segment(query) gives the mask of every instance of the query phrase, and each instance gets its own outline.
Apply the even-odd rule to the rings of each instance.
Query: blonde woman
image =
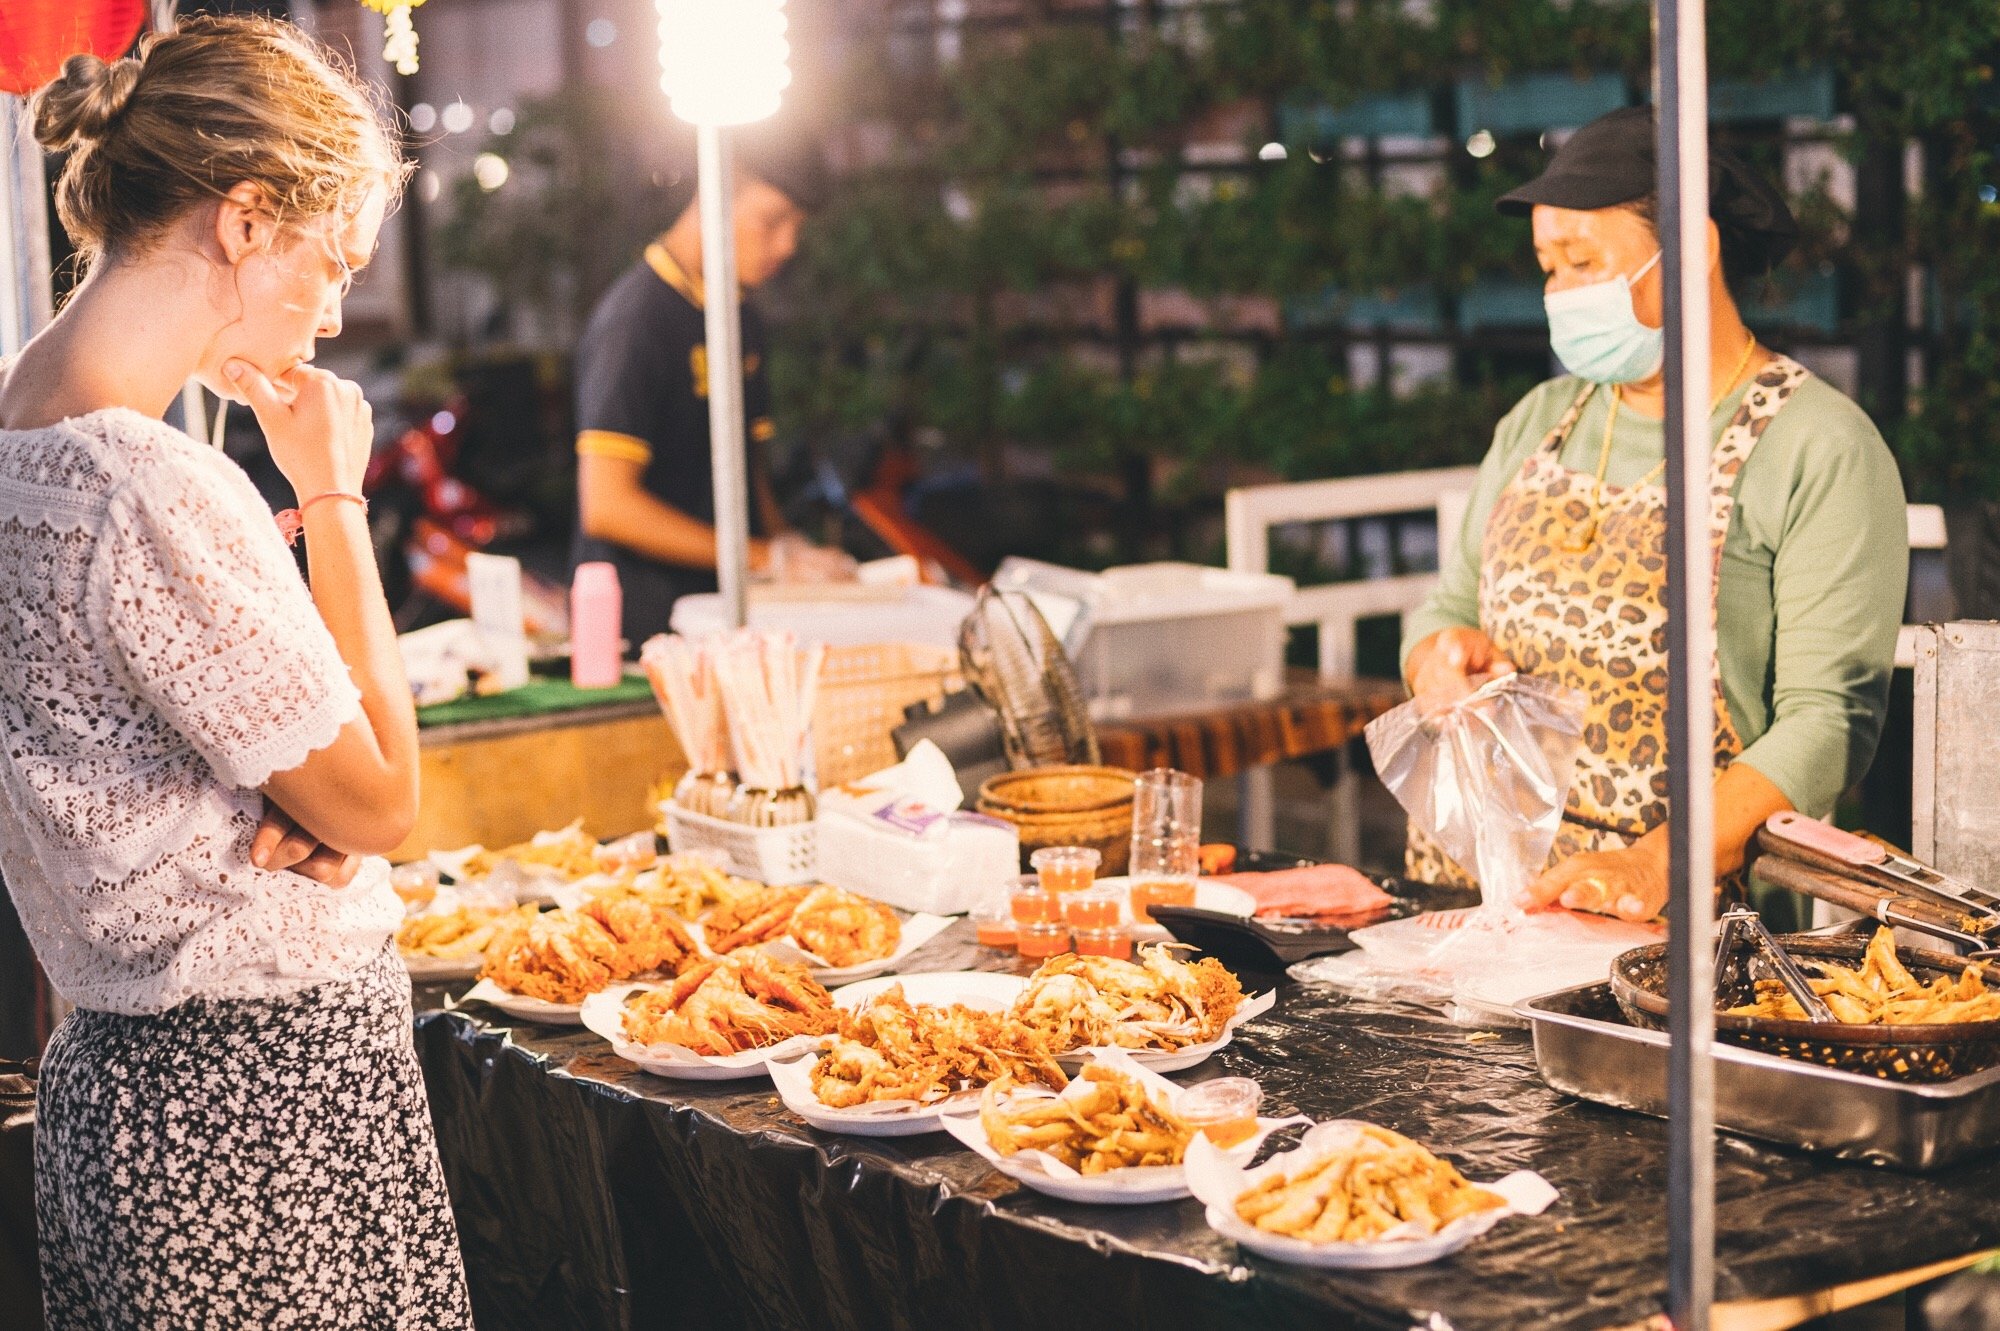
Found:
[[[0,379],[0,826],[0,864],[43,968],[76,1009],[51,1040],[38,1093],[37,1190],[47,1315],[52,1328],[470,1327],[462,1269],[412,1040],[408,984],[388,942],[400,912],[380,858],[414,822],[415,727],[359,494],[372,428],[360,390],[311,365],[316,340],[339,332],[342,294],[369,257],[405,171],[373,107],[353,81],[285,24],[198,18],[115,65],[79,56],[33,102],[40,142],[67,155],[57,209],[89,269],[71,301]],[[267,508],[236,465],[160,421],[188,377],[254,411],[297,498],[312,580],[303,583]]]

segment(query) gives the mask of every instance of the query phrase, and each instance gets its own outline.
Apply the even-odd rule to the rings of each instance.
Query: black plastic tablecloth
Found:
[[[1511,1219],[1458,1255],[1425,1267],[1383,1272],[1326,1272],[1287,1267],[1248,1254],[1206,1228],[1198,1202],[1093,1208],[1057,1201],[1014,1184],[943,1133],[891,1141],[821,1134],[787,1114],[767,1082],[669,1082],[631,1068],[588,1032],[516,1023],[489,1008],[436,1011],[442,990],[420,989],[417,1039],[482,1331],[510,1328],[1349,1327],[1433,1331],[1615,1327],[1659,1312],[1665,1292],[1665,1124],[1562,1097],[1540,1083],[1525,1034],[1484,1032],[1286,982],[1275,1010],[1240,1029],[1232,1046],[1178,1080],[1252,1074],[1267,1090],[1267,1111],[1368,1119],[1406,1133],[1451,1157],[1474,1179],[1532,1167],[1562,1192],[1543,1217]],[[1927,1178],[1805,1156],[1725,1136],[1718,1151],[1718,1298],[1754,1298],[1815,1290],[2000,1245],[2000,1158]],[[1009,969],[1014,959],[974,945],[963,921],[913,957],[904,970]]]

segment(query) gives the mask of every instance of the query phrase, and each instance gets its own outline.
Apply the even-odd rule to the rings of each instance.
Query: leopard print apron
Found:
[[[1606,489],[1595,542],[1580,554],[1565,547],[1574,532],[1591,520],[1593,476],[1561,465],[1562,448],[1598,385],[1588,384],[1495,502],[1481,544],[1480,627],[1522,672],[1555,678],[1588,698],[1584,743],[1549,864],[1582,852],[1624,848],[1668,817],[1667,730],[1666,491],[1662,484]],[[1716,579],[1734,507],[1733,484],[1763,433],[1810,372],[1781,355],[1759,371],[1710,455],[1710,529]],[[1406,871],[1417,880],[1472,888],[1477,880],[1413,826],[1406,854]],[[1714,685],[1716,769],[1726,767],[1743,749],[1723,694],[1718,671]]]

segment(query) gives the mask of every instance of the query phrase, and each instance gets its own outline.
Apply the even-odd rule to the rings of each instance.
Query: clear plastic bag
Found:
[[[1482,906],[1422,915],[1353,931],[1356,952],[1303,962],[1289,971],[1300,982],[1328,984],[1378,1002],[1411,1002],[1444,1010],[1455,1022],[1484,1026],[1513,1023],[1514,1004],[1541,992],[1602,978],[1616,953],[1657,937],[1647,927],[1559,910],[1528,914],[1525,890],[1543,870],[1553,845],[1581,746],[1585,701],[1576,693],[1548,680],[1510,673],[1490,681],[1459,702],[1427,712],[1412,701],[1373,721],[1365,732],[1379,777],[1403,805],[1412,821],[1481,882]]]
[[[1478,878],[1485,908],[1519,914],[1524,909],[1526,888],[1544,868],[1557,832],[1581,747],[1586,703],[1582,695],[1551,680],[1512,672],[1489,681],[1461,701],[1427,712],[1412,700],[1372,721],[1365,734],[1378,776],[1404,807],[1411,821]]]

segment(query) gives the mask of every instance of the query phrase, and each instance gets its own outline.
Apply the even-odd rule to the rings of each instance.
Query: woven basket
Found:
[[[951,649],[918,643],[885,643],[830,648],[825,657],[811,723],[818,785],[822,790],[873,773],[898,762],[892,731],[905,720],[905,709],[917,703],[941,704],[946,692],[962,686],[957,653]]]
[[[1102,857],[1099,872],[1106,877],[1123,874],[1129,865],[1136,774],[1111,767],[1055,766],[1005,773],[990,778],[981,786],[978,811],[1013,823],[1019,832],[1023,867],[1034,850],[1051,846],[1079,846],[1097,849]]]
[[[1747,1048],[1894,1081],[1932,1083],[1967,1075],[2000,1063],[2000,1021],[1895,1026],[1813,1022],[1726,1015],[1718,1012],[1715,1018],[1716,1037]],[[1665,1029],[1668,1014],[1665,945],[1656,944],[1627,951],[1613,962],[1610,979],[1613,995],[1629,1020],[1643,1028]],[[1865,958],[1866,938],[1781,935],[1776,940],[1789,955],[1803,961],[1832,961],[1857,969]],[[1897,957],[1921,981],[1960,974],[1969,963],[1962,957],[1898,947]]]

